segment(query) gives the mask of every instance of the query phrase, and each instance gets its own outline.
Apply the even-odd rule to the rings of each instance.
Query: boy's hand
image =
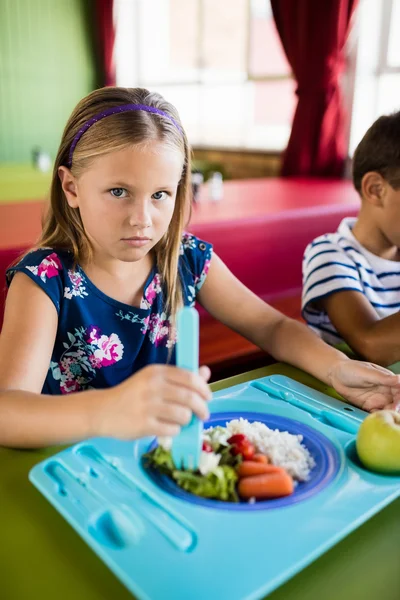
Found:
[[[360,408],[366,411],[372,412],[381,409],[395,409],[400,402],[400,376],[394,374],[385,368],[371,363],[353,360],[340,360],[333,365],[330,374],[330,381],[333,388],[348,401]]]

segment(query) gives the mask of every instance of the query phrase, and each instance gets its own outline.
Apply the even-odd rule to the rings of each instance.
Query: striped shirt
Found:
[[[340,291],[352,290],[364,294],[380,318],[389,316],[397,312],[400,308],[400,262],[392,261],[376,256],[364,248],[357,240],[351,232],[357,218],[345,218],[341,223],[336,233],[323,235],[315,239],[305,250],[303,261],[303,278],[302,311],[303,317],[311,328],[326,341],[331,344],[336,344],[344,342],[330,321],[326,312],[317,304],[318,300]]]

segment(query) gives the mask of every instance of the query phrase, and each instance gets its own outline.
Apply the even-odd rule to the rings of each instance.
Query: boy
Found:
[[[355,151],[353,162],[353,181],[362,201],[358,218],[347,218],[342,221],[336,233],[322,235],[306,247],[303,263],[303,295],[302,302],[303,316],[310,327],[326,341],[335,346],[345,341],[355,353],[370,361],[386,366],[400,360],[400,143],[400,111],[392,115],[380,117],[368,130]]]

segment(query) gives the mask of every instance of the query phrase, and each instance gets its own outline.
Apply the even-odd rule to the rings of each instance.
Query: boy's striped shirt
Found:
[[[305,250],[303,261],[303,282],[302,309],[303,317],[311,328],[329,343],[336,344],[343,341],[330,321],[328,316],[318,305],[318,300],[339,291],[352,290],[362,293],[369,301],[381,319],[397,312],[400,308],[400,262],[387,260],[379,257],[366,250],[356,239],[352,233],[352,228],[356,222],[356,218],[346,218],[341,223],[336,233],[323,235],[315,239]]]

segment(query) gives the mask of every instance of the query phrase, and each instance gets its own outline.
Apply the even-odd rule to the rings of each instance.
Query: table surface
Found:
[[[252,220],[262,217],[273,221],[277,214],[280,219],[283,212],[294,217],[300,210],[323,215],[325,211],[333,212],[335,206],[340,213],[345,205],[351,212],[358,209],[360,201],[350,181],[340,180],[263,178],[259,179],[228,181],[224,183],[224,198],[218,202],[210,202],[207,198],[207,185],[202,186],[200,197],[201,201],[193,207],[190,224],[194,226],[207,224],[211,228],[225,222]],[[30,246],[39,235],[41,230],[41,220],[46,204],[40,196],[35,200],[13,202],[1,201],[0,193],[0,248]]]
[[[7,600],[30,600],[36,598],[44,600],[132,600],[132,596],[55,510],[28,481],[28,472],[35,464],[57,452],[59,448],[27,451],[0,449],[0,598]],[[400,597],[400,517],[400,499],[387,507],[284,585],[268,596],[269,600],[396,600]],[[330,392],[328,388],[311,377],[287,365],[275,364],[214,384],[213,390],[220,389],[255,378],[278,373],[290,376],[321,391]],[[271,550],[266,547],[266,561]]]

